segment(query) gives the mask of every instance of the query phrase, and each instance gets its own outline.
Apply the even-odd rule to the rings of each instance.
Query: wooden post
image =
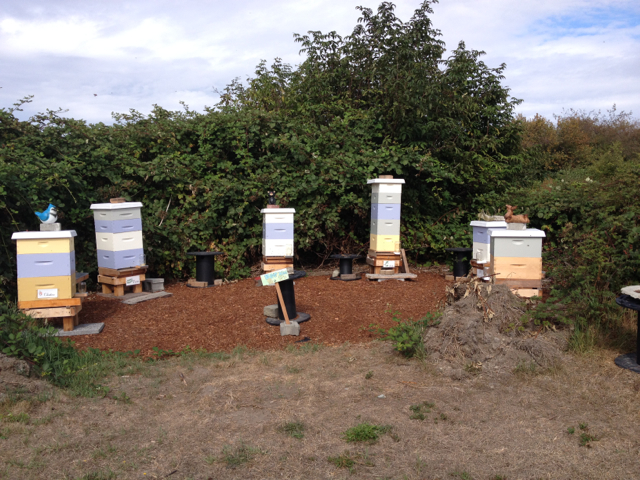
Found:
[[[285,319],[285,324],[290,324],[290,323],[287,310],[283,298],[279,283],[275,283],[277,293],[280,304],[282,308]]]

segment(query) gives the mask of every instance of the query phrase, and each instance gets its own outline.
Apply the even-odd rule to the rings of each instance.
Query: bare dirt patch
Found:
[[[119,300],[92,295],[83,305],[79,323],[105,322],[105,328],[100,335],[72,337],[80,348],[92,347],[104,350],[125,351],[141,350],[143,354],[150,354],[153,347],[177,351],[189,346],[193,349],[203,348],[209,351],[229,351],[240,345],[262,350],[282,348],[304,337],[326,345],[370,341],[372,337],[367,327],[374,322],[386,329],[393,325],[392,315],[385,312],[389,305],[406,317],[419,318],[432,311],[444,300],[445,280],[440,274],[433,273],[419,273],[416,282],[371,282],[365,279],[351,282],[331,281],[327,275],[306,277],[295,282],[297,311],[311,314],[311,320],[301,325],[301,337],[280,336],[279,328],[267,324],[263,315],[264,306],[277,303],[275,287],[259,287],[250,279],[227,285],[205,289],[191,288],[183,284],[168,285],[166,289],[172,296],[132,305],[122,304]]]
[[[369,345],[330,347],[304,354],[299,351],[256,352],[219,360],[186,356],[117,371],[109,383],[110,396],[102,399],[70,398],[61,394],[47,402],[13,403],[4,411],[28,412],[29,421],[0,424],[2,451],[0,477],[10,479],[142,479],[326,479],[340,478],[437,479],[465,478],[476,479],[603,479],[636,478],[640,441],[636,433],[640,412],[637,374],[616,368],[611,360],[618,353],[605,351],[591,357],[574,357],[553,374],[498,377],[482,373],[459,381],[440,375],[428,365],[396,356],[388,345],[375,342]],[[343,432],[362,423],[384,427],[376,442],[347,443]],[[302,424],[303,437],[298,439],[287,433],[287,424]],[[351,472],[328,459],[352,459]],[[417,406],[427,403],[423,419],[411,418]],[[596,439],[581,447],[580,435],[586,431]]]

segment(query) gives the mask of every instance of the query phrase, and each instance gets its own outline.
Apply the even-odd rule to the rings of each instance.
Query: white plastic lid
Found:
[[[492,237],[513,237],[536,238],[543,238],[547,235],[541,230],[531,228],[533,229],[517,230],[501,229],[491,230],[490,235]]]
[[[263,214],[276,214],[281,213],[279,214],[286,213],[295,213],[295,209],[293,208],[265,208],[267,209],[262,209],[261,212]]]
[[[143,204],[140,202],[125,202],[121,203],[110,203],[92,204],[89,209],[96,210],[114,210],[119,209],[130,208],[143,207]]]
[[[76,237],[77,235],[75,230],[66,230],[62,231],[39,231],[17,232],[13,233],[11,239],[14,240],[39,239],[48,239],[69,238]]]
[[[374,179],[371,179],[367,180],[367,184],[404,184],[406,180],[402,179],[385,179],[378,178]]]
[[[504,227],[502,228],[507,228],[507,223],[504,221],[470,221],[470,226],[480,227],[497,228]]]

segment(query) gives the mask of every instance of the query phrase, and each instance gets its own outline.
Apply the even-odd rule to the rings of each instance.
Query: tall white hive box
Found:
[[[72,230],[65,231],[17,232],[12,235],[12,240],[16,240],[17,254],[18,302],[22,302],[42,300],[69,299],[76,294],[76,274],[74,237],[76,237],[76,232]]]
[[[294,251],[294,219],[295,209],[291,208],[268,208],[260,210],[263,216],[263,244],[262,251],[263,257],[293,257]]]
[[[143,256],[143,244],[141,214],[142,202],[125,202],[123,203],[112,203],[92,204],[90,208],[94,211],[98,268],[121,269],[144,265]]]
[[[517,230],[503,229],[494,230],[490,228],[490,258],[491,272],[494,276],[494,283],[507,285],[513,289],[532,289],[541,290],[542,270],[542,240],[546,235],[542,230],[536,229]]]
[[[479,263],[490,263],[490,233],[489,229],[496,230],[507,229],[507,225],[505,221],[473,221],[469,223],[472,228],[473,246],[472,259]]]
[[[401,248],[400,238],[401,204],[402,186],[405,182],[404,179],[379,178],[367,180],[367,184],[372,185],[371,202],[371,219],[370,242],[370,249],[379,252],[399,252]]]

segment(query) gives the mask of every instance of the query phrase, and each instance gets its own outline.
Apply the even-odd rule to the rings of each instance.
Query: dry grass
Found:
[[[393,355],[390,345],[376,344],[365,346],[341,346],[302,355],[291,352],[266,352],[225,361],[201,359],[174,359],[151,365],[145,375],[114,378],[111,383],[112,392],[126,392],[132,404],[111,399],[68,398],[61,394],[43,402],[3,404],[3,413],[29,413],[29,422],[0,422],[2,448],[0,479],[138,479],[142,478],[197,479],[308,479],[341,478],[438,479],[549,478],[613,479],[637,477],[640,439],[636,433],[639,417],[640,383],[637,375],[612,365],[617,352],[602,350],[587,357],[570,357],[561,370],[526,372],[500,376],[477,374],[459,381],[439,375],[431,366]],[[345,442],[344,431],[361,424],[392,426],[374,442]],[[286,431],[304,424],[304,437],[297,438]],[[597,439],[581,447],[581,435],[585,432]],[[422,417],[411,419],[419,405]]]

